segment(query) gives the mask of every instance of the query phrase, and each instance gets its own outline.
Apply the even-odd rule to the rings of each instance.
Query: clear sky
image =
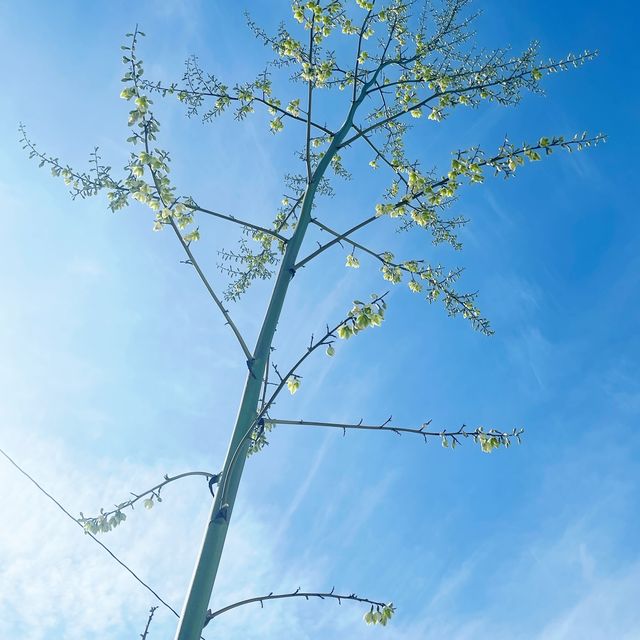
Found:
[[[454,452],[405,437],[280,427],[272,433],[270,446],[247,464],[212,605],[216,608],[242,598],[278,590],[342,590],[396,603],[399,612],[387,629],[365,627],[357,605],[292,601],[240,609],[218,619],[221,638],[256,638],[521,639],[638,638],[640,566],[640,436],[638,192],[634,154],[640,143],[637,39],[638,9],[624,1],[477,0],[479,42],[491,47],[511,43],[516,51],[535,38],[549,57],[598,48],[602,56],[583,68],[545,79],[546,97],[527,95],[517,110],[488,105],[440,123],[422,120],[411,135],[427,164],[443,163],[451,150],[481,143],[490,151],[507,135],[516,142],[584,131],[608,133],[608,144],[578,155],[559,154],[523,169],[514,180],[493,179],[463,192],[455,210],[470,217],[462,253],[438,252],[438,259],[467,268],[461,286],[480,291],[479,303],[497,333],[488,339],[402,287],[392,289],[386,323],[306,367],[300,392],[278,405],[278,417],[379,422],[393,414],[395,423],[412,427],[430,418],[440,427],[474,426],[527,427],[523,446],[486,455],[470,444]],[[94,513],[171,474],[193,469],[216,471],[222,463],[246,371],[240,352],[169,233],[152,233],[149,212],[138,205],[112,215],[102,198],[70,201],[64,187],[26,158],[17,140],[21,120],[42,148],[80,167],[96,144],[115,168],[127,161],[126,105],[120,98],[120,43],[137,22],[147,34],[141,49],[151,79],[180,79],[184,58],[193,53],[230,84],[259,73],[267,53],[244,26],[243,8],[271,29],[288,13],[288,3],[157,0],[94,2],[0,2],[2,97],[0,101],[0,203],[0,444],[72,511]],[[0,639],[137,638],[154,599],[9,465],[0,459]],[[169,102],[157,112],[163,125],[161,145],[172,150],[176,184],[207,207],[266,221],[281,200],[283,174],[294,169],[300,131],[271,136],[264,113],[236,125],[230,118],[208,125],[186,119],[180,104]],[[150,512],[138,508],[119,529],[104,536],[104,541],[179,610],[191,573],[210,499],[204,481],[188,479],[167,488],[164,501]],[[285,365],[306,346],[311,333],[341,319],[354,298],[385,289],[376,266],[365,262],[358,271],[343,268],[346,251],[335,249],[295,277],[277,338],[278,356]],[[321,205],[340,229],[372,206],[371,176],[342,185],[337,199]],[[198,251],[219,289],[224,285],[215,267],[219,247],[234,247],[235,231],[205,219]],[[388,225],[366,236],[376,247],[415,257],[432,255],[424,236],[397,236]],[[253,343],[271,284],[259,284],[231,311]],[[160,608],[149,638],[171,638],[176,619]],[[370,156],[353,153],[353,167],[366,166]]]

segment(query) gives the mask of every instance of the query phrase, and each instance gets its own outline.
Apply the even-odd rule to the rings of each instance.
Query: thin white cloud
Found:
[[[288,530],[293,516],[306,496],[321,466],[326,454],[333,442],[331,434],[327,434],[324,439],[322,445],[315,455],[304,480],[298,488],[282,518],[279,519],[279,524],[274,537],[274,544],[277,546],[280,542],[282,537]]]
[[[573,640],[577,638],[629,640],[634,640],[640,637],[640,610],[637,605],[640,581],[640,560],[626,568],[593,582],[591,586],[574,605],[557,615],[542,630],[537,636],[540,640]]]
[[[3,488],[2,517],[5,526],[0,527],[0,637],[19,637],[29,640],[77,640],[91,636],[115,640],[142,628],[149,605],[157,603],[142,587],[2,458],[0,465],[0,484]],[[101,539],[179,611],[200,542],[201,529],[209,504],[208,491],[202,480],[192,479],[166,488],[163,502],[149,512],[142,508],[127,512],[127,521]],[[167,470],[168,460],[146,465],[103,457],[97,460],[78,460],[70,448],[58,441],[37,437],[24,430],[6,429],[2,433],[2,446],[75,514],[82,508],[87,515],[97,512],[100,505],[109,505],[156,483]],[[318,588],[320,573],[307,557],[303,563],[290,562],[283,571],[283,559],[274,555],[276,541],[251,504],[241,503],[228,540],[213,601],[214,607],[275,590],[289,591],[299,586]],[[287,631],[303,632],[296,605],[275,603],[263,610],[257,605],[216,620],[216,629],[225,635],[262,638]],[[154,622],[154,633],[159,637],[172,633],[176,619],[161,606]],[[179,464],[174,460],[170,463],[172,473]],[[316,469],[325,453],[318,454]]]
[[[70,261],[68,268],[69,272],[75,275],[83,276],[89,280],[96,280],[107,275],[108,271],[103,264],[90,257],[85,257],[83,258],[77,257]]]

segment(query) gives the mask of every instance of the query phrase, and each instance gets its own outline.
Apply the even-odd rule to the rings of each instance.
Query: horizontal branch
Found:
[[[377,425],[368,425],[361,422],[355,423],[341,423],[320,421],[290,420],[274,418],[265,418],[265,425],[281,425],[335,428],[342,429],[345,436],[347,430],[366,430],[391,432],[400,435],[407,433],[421,436],[426,444],[428,437],[441,438],[443,446],[447,447],[451,442],[452,448],[461,443],[461,438],[472,438],[481,445],[483,451],[488,452],[501,446],[509,447],[513,438],[520,444],[524,429],[514,429],[510,432],[504,432],[493,429],[485,431],[481,426],[472,431],[466,431],[466,424],[455,431],[444,430],[440,431],[427,431],[431,421],[426,422],[418,428],[400,427],[390,425],[391,417],[381,424]]]
[[[264,99],[254,96],[254,100],[255,100],[263,104],[267,107],[289,118],[307,124],[307,117],[303,117],[298,115],[293,114],[277,105]],[[310,126],[332,137],[335,135],[335,132],[328,128],[313,121],[310,121]],[[300,113],[305,113],[302,109]]]
[[[204,627],[213,619],[226,612],[244,605],[258,603],[263,607],[266,601],[294,598],[304,598],[308,601],[311,597],[323,600],[328,599],[338,600],[338,604],[342,604],[342,601],[349,601],[367,604],[377,609],[388,608],[392,613],[394,609],[393,605],[371,599],[359,597],[354,593],[346,595],[336,594],[333,589],[329,592],[304,592],[297,589],[295,592],[279,594],[269,593],[268,595],[251,598],[240,601],[215,611],[208,610],[206,620]]]
[[[310,345],[284,376],[276,371],[279,377],[279,383],[275,384],[276,388],[266,402],[262,402],[259,411],[239,441],[231,457],[229,468],[233,465],[245,441],[253,436],[257,443],[264,434],[265,418],[269,409],[290,379],[300,379],[294,374],[297,370],[308,357],[321,346],[330,346],[341,330],[345,327],[349,329],[350,336],[362,329],[356,326],[356,317],[352,314],[361,304],[357,302],[350,314],[331,329],[327,326],[326,332],[320,340],[315,341],[312,334]],[[387,293],[374,297],[367,305],[361,305],[370,308],[376,307],[379,315],[386,305],[384,301]],[[220,489],[221,500],[223,504],[227,486],[227,475],[223,477]],[[369,318],[365,326],[370,326]],[[353,327],[348,326],[353,323]]]

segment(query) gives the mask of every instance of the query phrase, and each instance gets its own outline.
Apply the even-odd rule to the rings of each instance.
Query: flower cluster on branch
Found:
[[[83,526],[86,532],[93,534],[108,532],[115,528],[127,519],[126,509],[134,510],[134,505],[141,500],[145,509],[152,509],[156,502],[162,502],[161,492],[164,486],[186,477],[195,476],[199,476],[204,477],[209,480],[214,477],[214,474],[198,471],[193,471],[180,474],[173,476],[165,475],[162,482],[147,490],[139,494],[132,493],[132,498],[116,505],[112,510],[106,511],[101,508],[99,516],[86,516],[81,512],[77,522]]]

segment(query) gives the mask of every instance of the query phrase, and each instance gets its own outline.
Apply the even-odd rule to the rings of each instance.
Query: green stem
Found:
[[[296,230],[287,244],[268,307],[251,361],[237,418],[227,452],[220,482],[220,489],[215,497],[199,555],[176,634],[175,640],[198,640],[206,620],[207,611],[222,553],[229,523],[248,451],[251,441],[249,437],[257,415],[260,392],[271,347],[291,279],[295,276],[295,264],[305,235],[311,220],[312,206],[319,185],[332,159],[353,125],[355,113],[365,97],[366,93],[377,77],[378,73],[364,86],[358,99],[351,106],[344,123],[336,134],[314,171],[307,185]]]
[[[303,592],[298,589],[295,592],[282,594],[271,594],[246,599],[235,603],[208,614],[207,620],[211,620],[235,608],[249,604],[258,603],[262,605],[265,601],[295,598],[304,598],[308,600],[312,598],[337,600],[340,604],[344,601],[352,601],[371,605],[373,607],[386,607],[386,603],[365,598],[362,598],[354,594],[343,595],[334,593],[334,591],[328,592]]]

